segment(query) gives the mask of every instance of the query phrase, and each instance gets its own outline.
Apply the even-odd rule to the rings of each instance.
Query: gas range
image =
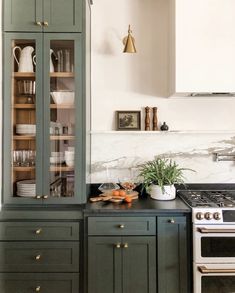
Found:
[[[230,224],[235,223],[235,190],[179,190],[178,193],[179,197],[188,205],[192,208],[192,219],[193,223],[208,224],[217,224],[228,223]]]

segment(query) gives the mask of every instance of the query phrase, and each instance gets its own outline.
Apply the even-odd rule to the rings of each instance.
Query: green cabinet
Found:
[[[0,293],[30,293],[34,292],[53,293],[79,293],[79,275],[75,273],[71,274],[61,273],[27,273],[0,273]]]
[[[82,10],[83,9],[82,0],[12,0],[4,0],[4,31],[39,32],[43,31],[46,32],[82,32]]]
[[[3,198],[4,204],[71,204],[82,203],[86,201],[85,167],[84,114],[85,105],[83,87],[82,41],[81,34],[51,33],[4,33],[4,127]]]
[[[168,216],[164,217],[157,217],[157,243],[158,265],[157,271],[158,273],[158,293],[186,293],[190,292],[189,286],[190,270],[190,263],[188,251],[188,245],[187,220],[185,216]]]
[[[87,284],[88,288],[88,293],[127,293],[131,292],[140,293],[156,293],[156,242],[155,217],[119,217],[88,217],[88,280]],[[97,231],[101,232],[99,237]]]

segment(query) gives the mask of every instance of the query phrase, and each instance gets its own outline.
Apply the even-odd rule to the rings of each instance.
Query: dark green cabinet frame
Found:
[[[84,121],[85,105],[83,87],[82,41],[82,34],[74,34],[58,33],[54,34],[22,33],[4,33],[4,84],[3,88],[4,94],[3,103],[4,101],[3,112],[4,131],[3,154],[3,204],[10,204],[77,204],[86,202],[85,160],[85,125]],[[11,42],[16,39],[35,40],[37,61],[36,72],[36,123],[37,127],[36,132],[36,149],[37,153],[36,164],[36,191],[37,195],[49,195],[50,190],[49,181],[49,167],[50,145],[49,133],[50,111],[50,93],[49,60],[50,40],[74,40],[75,46],[75,90],[76,94],[75,103],[76,113],[75,144],[76,149],[75,166],[75,196],[72,198],[54,198],[50,197],[45,200],[30,198],[21,198],[12,196],[11,173],[11,143],[12,125],[10,113],[12,109],[11,94],[11,88],[12,70],[11,66],[12,54]]]
[[[27,32],[82,32],[82,28],[83,2],[82,0],[19,0],[4,0],[3,4],[4,20],[4,31]]]

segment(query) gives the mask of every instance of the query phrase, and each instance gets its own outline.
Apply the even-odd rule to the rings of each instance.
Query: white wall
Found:
[[[127,162],[128,168],[136,166],[139,161],[152,158],[156,155],[170,155],[178,161],[197,170],[197,174],[188,176],[188,181],[195,182],[235,182],[235,165],[231,162],[218,163],[213,161],[212,151],[218,151],[233,152],[234,148],[235,126],[235,98],[166,98],[168,91],[168,73],[169,31],[168,27],[169,19],[168,0],[163,0],[95,0],[92,9],[92,130],[97,132],[115,130],[115,110],[142,110],[142,128],[143,130],[144,106],[158,107],[158,113],[159,123],[166,121],[171,130],[191,130],[220,132],[216,134],[189,134],[185,136],[181,134],[173,135],[169,133],[167,135],[151,134],[145,135],[117,133],[113,134],[93,133],[92,138],[92,182],[99,182],[105,179],[105,167],[111,159],[117,163],[112,163],[113,173],[116,180],[124,171],[123,156]],[[122,38],[127,34],[128,24],[131,24],[133,35],[136,40],[137,54],[123,54]],[[151,147],[146,147],[146,143],[151,143]],[[199,145],[203,145],[203,151],[201,152]]]

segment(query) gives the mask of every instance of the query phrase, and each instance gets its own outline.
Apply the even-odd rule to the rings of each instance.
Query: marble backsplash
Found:
[[[122,178],[130,175],[130,172],[136,172],[140,164],[157,156],[162,156],[174,159],[181,167],[190,168],[197,172],[184,171],[185,179],[186,183],[235,183],[235,163],[232,156],[229,161],[216,161],[213,153],[226,154],[235,154],[235,133],[198,133],[176,132],[154,133],[142,132],[138,133],[116,132],[98,132],[92,133],[91,142],[91,183],[107,182],[109,176],[114,181],[118,182]]]

